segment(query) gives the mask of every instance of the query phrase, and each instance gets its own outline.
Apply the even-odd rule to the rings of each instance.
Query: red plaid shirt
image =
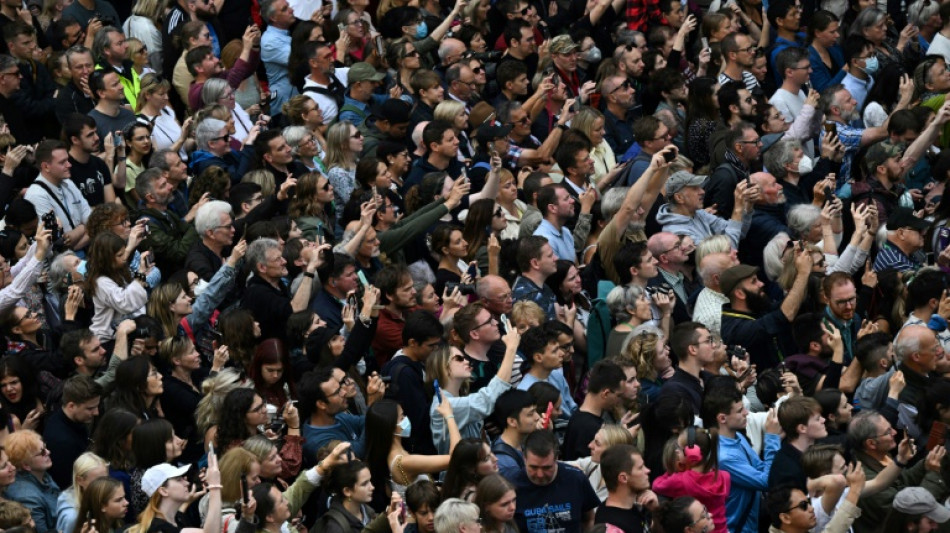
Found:
[[[627,0],[625,13],[626,15],[628,29],[639,31],[646,33],[650,22],[659,21],[663,18],[658,5],[658,0]]]

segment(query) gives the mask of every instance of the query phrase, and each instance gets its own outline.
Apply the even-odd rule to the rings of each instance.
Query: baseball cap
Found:
[[[385,75],[376,71],[376,69],[371,65],[365,62],[357,62],[351,66],[347,74],[347,80],[348,84],[351,84],[362,81],[375,81],[379,82],[385,80]]]
[[[190,469],[191,464],[178,467],[173,466],[167,463],[162,463],[149,468],[145,472],[142,477],[141,484],[141,488],[149,498],[169,479],[182,476]]]
[[[785,132],[775,133],[768,134],[761,136],[762,145],[761,152],[764,153],[766,152],[785,136]]]
[[[730,268],[723,272],[720,277],[720,287],[724,295],[730,298],[732,292],[741,281],[757,274],[758,268],[754,266],[741,264]]]
[[[696,175],[684,170],[680,170],[672,174],[668,179],[666,185],[666,195],[668,200],[674,194],[686,187],[695,186],[703,186],[707,180],[706,176]]]
[[[410,122],[411,107],[410,104],[400,99],[391,98],[386,100],[374,110],[372,114],[374,118],[386,120],[392,124],[401,124]]]
[[[550,54],[566,54],[581,48],[578,44],[573,41],[569,35],[560,35],[553,38],[549,47]]]
[[[901,512],[916,516],[923,515],[933,520],[938,523],[944,523],[950,520],[950,511],[943,505],[939,504],[928,490],[922,487],[916,486],[912,487],[907,487],[898,492],[895,497],[892,504],[893,508]]]
[[[925,220],[915,216],[912,209],[905,207],[899,207],[894,209],[888,218],[886,225],[889,230],[896,230],[902,228],[909,228],[921,231],[927,230],[931,225]]]
[[[864,161],[865,168],[869,175],[874,174],[874,169],[878,166],[883,164],[887,159],[900,156],[905,151],[905,145],[902,143],[893,143],[889,141],[882,141],[873,145],[867,150]]]
[[[479,144],[483,145],[495,139],[506,137],[511,131],[512,127],[508,125],[498,125],[491,123],[481,124],[477,130],[476,139]]]

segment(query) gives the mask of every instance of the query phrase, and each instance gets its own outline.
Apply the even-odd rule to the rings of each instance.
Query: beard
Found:
[[[751,311],[757,314],[764,314],[771,310],[771,301],[763,291],[756,292],[752,292],[745,289],[741,289],[745,296],[747,305]]]

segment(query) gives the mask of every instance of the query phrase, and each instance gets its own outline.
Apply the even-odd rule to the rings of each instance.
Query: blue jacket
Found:
[[[26,507],[30,512],[35,524],[36,533],[56,532],[56,519],[57,501],[60,493],[60,489],[48,472],[41,483],[31,472],[17,470],[15,482],[7,488],[4,495],[7,499],[18,502]]]
[[[719,435],[719,469],[729,472],[731,479],[731,487],[726,503],[726,516],[729,530],[737,533],[756,533],[758,529],[759,505],[759,492],[768,490],[768,479],[772,461],[781,444],[779,435],[766,433],[764,440],[764,460],[760,459],[746,438],[742,436],[733,439]],[[743,516],[748,516],[741,532],[735,532]]]
[[[810,81],[813,89],[820,92],[829,87],[841,83],[846,73],[842,68],[845,64],[842,51],[840,47],[836,45],[828,48],[829,57],[831,57],[833,68],[829,70],[822,60],[816,49],[812,46],[808,46],[809,58],[812,68],[812,72],[810,76]]]
[[[192,153],[189,167],[192,173],[195,177],[199,176],[207,167],[216,166],[222,168],[231,176],[231,181],[232,185],[239,183],[244,174],[249,170],[254,158],[254,150],[252,144],[244,145],[242,151],[231,150],[222,157],[217,156],[207,151],[201,150],[197,150]]]

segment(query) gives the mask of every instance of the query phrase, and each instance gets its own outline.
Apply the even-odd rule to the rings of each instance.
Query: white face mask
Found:
[[[798,173],[803,176],[812,172],[814,168],[814,162],[811,158],[806,155],[803,155],[798,165]]]

